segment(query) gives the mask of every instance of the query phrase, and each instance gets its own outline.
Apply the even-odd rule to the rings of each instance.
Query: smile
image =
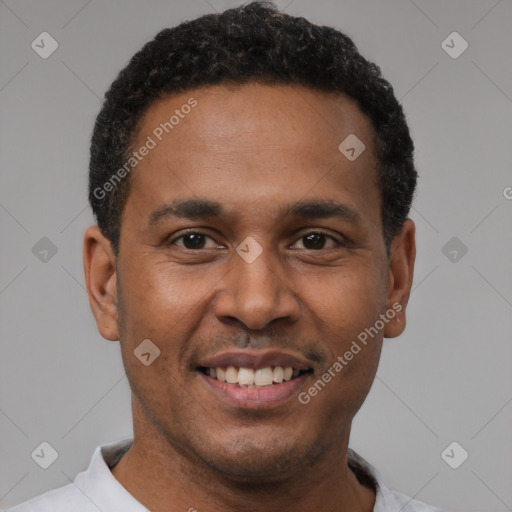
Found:
[[[312,376],[314,371],[310,360],[305,359],[301,354],[274,350],[256,351],[246,349],[226,352],[199,361],[195,368],[208,393],[211,393],[228,406],[237,409],[272,409],[282,406],[296,395],[305,384],[305,380]]]
[[[298,377],[303,373],[309,372],[311,370],[302,370],[288,366],[268,366],[256,369],[245,367],[238,367],[232,366],[224,367],[199,368],[203,373],[213,379],[240,387],[253,388],[262,388],[274,386],[280,384],[285,381],[289,381]]]

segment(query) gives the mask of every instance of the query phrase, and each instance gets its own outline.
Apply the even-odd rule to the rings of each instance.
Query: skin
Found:
[[[112,470],[114,476],[135,498],[152,511],[204,510],[215,511],[280,511],[294,508],[319,511],[372,511],[375,500],[374,490],[360,484],[346,463],[351,421],[366,397],[376,374],[383,338],[399,336],[405,327],[405,311],[412,283],[415,254],[414,223],[408,219],[393,241],[388,258],[383,238],[372,130],[369,121],[350,98],[305,88],[251,83],[246,85],[207,87],[159,100],[145,113],[133,147],[139,147],[159,124],[193,96],[199,104],[136,166],[122,221],[118,261],[109,242],[95,225],[87,230],[84,241],[84,266],[90,302],[101,336],[119,342],[132,393],[134,445]],[[274,347],[303,357],[312,368],[297,392],[277,407],[245,409],[228,405],[208,388],[194,367],[203,359],[233,348],[255,352]],[[359,335],[397,302],[403,309],[305,406],[298,401],[297,393],[308,390]],[[150,227],[149,215],[163,205],[182,199],[206,199],[220,203],[224,211],[220,216],[195,218],[164,217]],[[304,200],[332,200],[347,206],[356,218],[303,218],[290,214],[289,205]],[[352,163],[337,148],[351,132],[364,142],[366,150]],[[147,337],[161,350],[160,356],[146,367],[133,354],[134,349]],[[261,245],[262,255],[249,264],[236,253],[235,248],[249,235]],[[205,234],[198,249],[184,247],[191,239],[178,238],[189,227]],[[310,241],[311,232],[328,235]]]

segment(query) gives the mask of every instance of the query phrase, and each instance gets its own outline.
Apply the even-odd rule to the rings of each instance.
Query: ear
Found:
[[[90,306],[95,318],[99,332],[105,338],[112,341],[119,340],[119,332],[117,322],[118,315],[117,310],[117,283],[115,255],[110,242],[102,233],[98,226],[91,226],[86,231],[84,236],[83,257],[86,287],[89,298]]]
[[[415,232],[415,225],[412,220],[407,219],[398,235],[396,235],[391,244],[387,295],[386,306],[386,310],[391,311],[395,311],[395,317],[387,323],[384,332],[384,336],[388,338],[393,338],[399,336],[404,331],[406,323],[406,308],[410,294],[413,278],[414,264],[416,255]]]

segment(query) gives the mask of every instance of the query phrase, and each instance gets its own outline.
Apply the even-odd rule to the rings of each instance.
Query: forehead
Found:
[[[251,82],[243,85],[231,85],[227,84],[206,87],[166,97],[155,102],[149,107],[140,123],[137,138],[153,133],[157,139],[162,130],[161,136],[171,135],[177,142],[187,138],[186,149],[206,149],[203,142],[222,142],[226,147],[230,142],[240,151],[244,150],[244,141],[248,142],[251,150],[256,145],[271,147],[272,142],[296,147],[307,138],[311,144],[303,145],[303,149],[308,149],[314,140],[319,150],[332,150],[335,142],[343,135],[356,134],[368,145],[373,146],[373,131],[368,118],[360,110],[356,102],[344,94],[328,93],[297,85],[263,84]],[[170,121],[172,127],[168,133],[158,127]],[[194,108],[187,108],[193,100],[198,103]],[[194,132],[193,137],[189,138],[191,125]],[[252,137],[257,131],[259,139]],[[276,133],[276,126],[281,129]],[[326,143],[318,145],[322,140]]]
[[[359,109],[356,103],[345,95],[321,92],[301,86],[250,84],[242,85],[223,85],[201,88],[161,99],[151,105],[140,123],[134,146],[135,150],[151,140],[153,147],[140,162],[133,174],[130,195],[140,202],[165,203],[179,196],[215,197],[218,201],[248,205],[255,200],[278,201],[286,196],[286,201],[303,199],[310,191],[325,196],[337,191],[359,203],[365,195],[367,200],[378,203],[373,133],[369,120]],[[354,160],[347,158],[343,141],[348,140],[349,149],[354,146],[354,137],[362,144],[355,149],[364,151]]]

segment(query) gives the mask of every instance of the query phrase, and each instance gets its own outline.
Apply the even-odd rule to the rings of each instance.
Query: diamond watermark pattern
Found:
[[[47,441],[42,442],[35,448],[31,454],[32,459],[43,469],[49,468],[55,461],[58,457],[58,453]]]
[[[442,248],[443,254],[453,263],[457,263],[465,256],[468,251],[468,247],[457,237],[452,237]]]
[[[447,37],[441,44],[442,49],[453,59],[457,59],[465,52],[468,47],[468,42],[457,32],[455,31],[450,34]]]
[[[441,454],[441,458],[453,469],[457,469],[459,467],[465,462],[469,455],[467,451],[458,443],[458,442],[454,441],[445,448]]]
[[[50,57],[57,49],[59,45],[57,41],[47,32],[42,32],[32,41],[31,46],[32,48],[41,58],[46,59]]]
[[[57,253],[58,249],[56,245],[47,237],[42,237],[32,248],[32,252],[41,262],[46,263]]]
[[[354,161],[365,151],[365,146],[363,142],[354,134],[349,134],[340,144],[338,147],[339,151],[350,161]]]
[[[144,365],[149,366],[161,353],[159,348],[149,339],[145,339],[135,348],[134,353],[135,355]]]
[[[240,243],[236,249],[236,251],[247,263],[251,263],[255,261],[259,257],[263,251],[262,247],[260,245],[254,238],[249,236]]]

